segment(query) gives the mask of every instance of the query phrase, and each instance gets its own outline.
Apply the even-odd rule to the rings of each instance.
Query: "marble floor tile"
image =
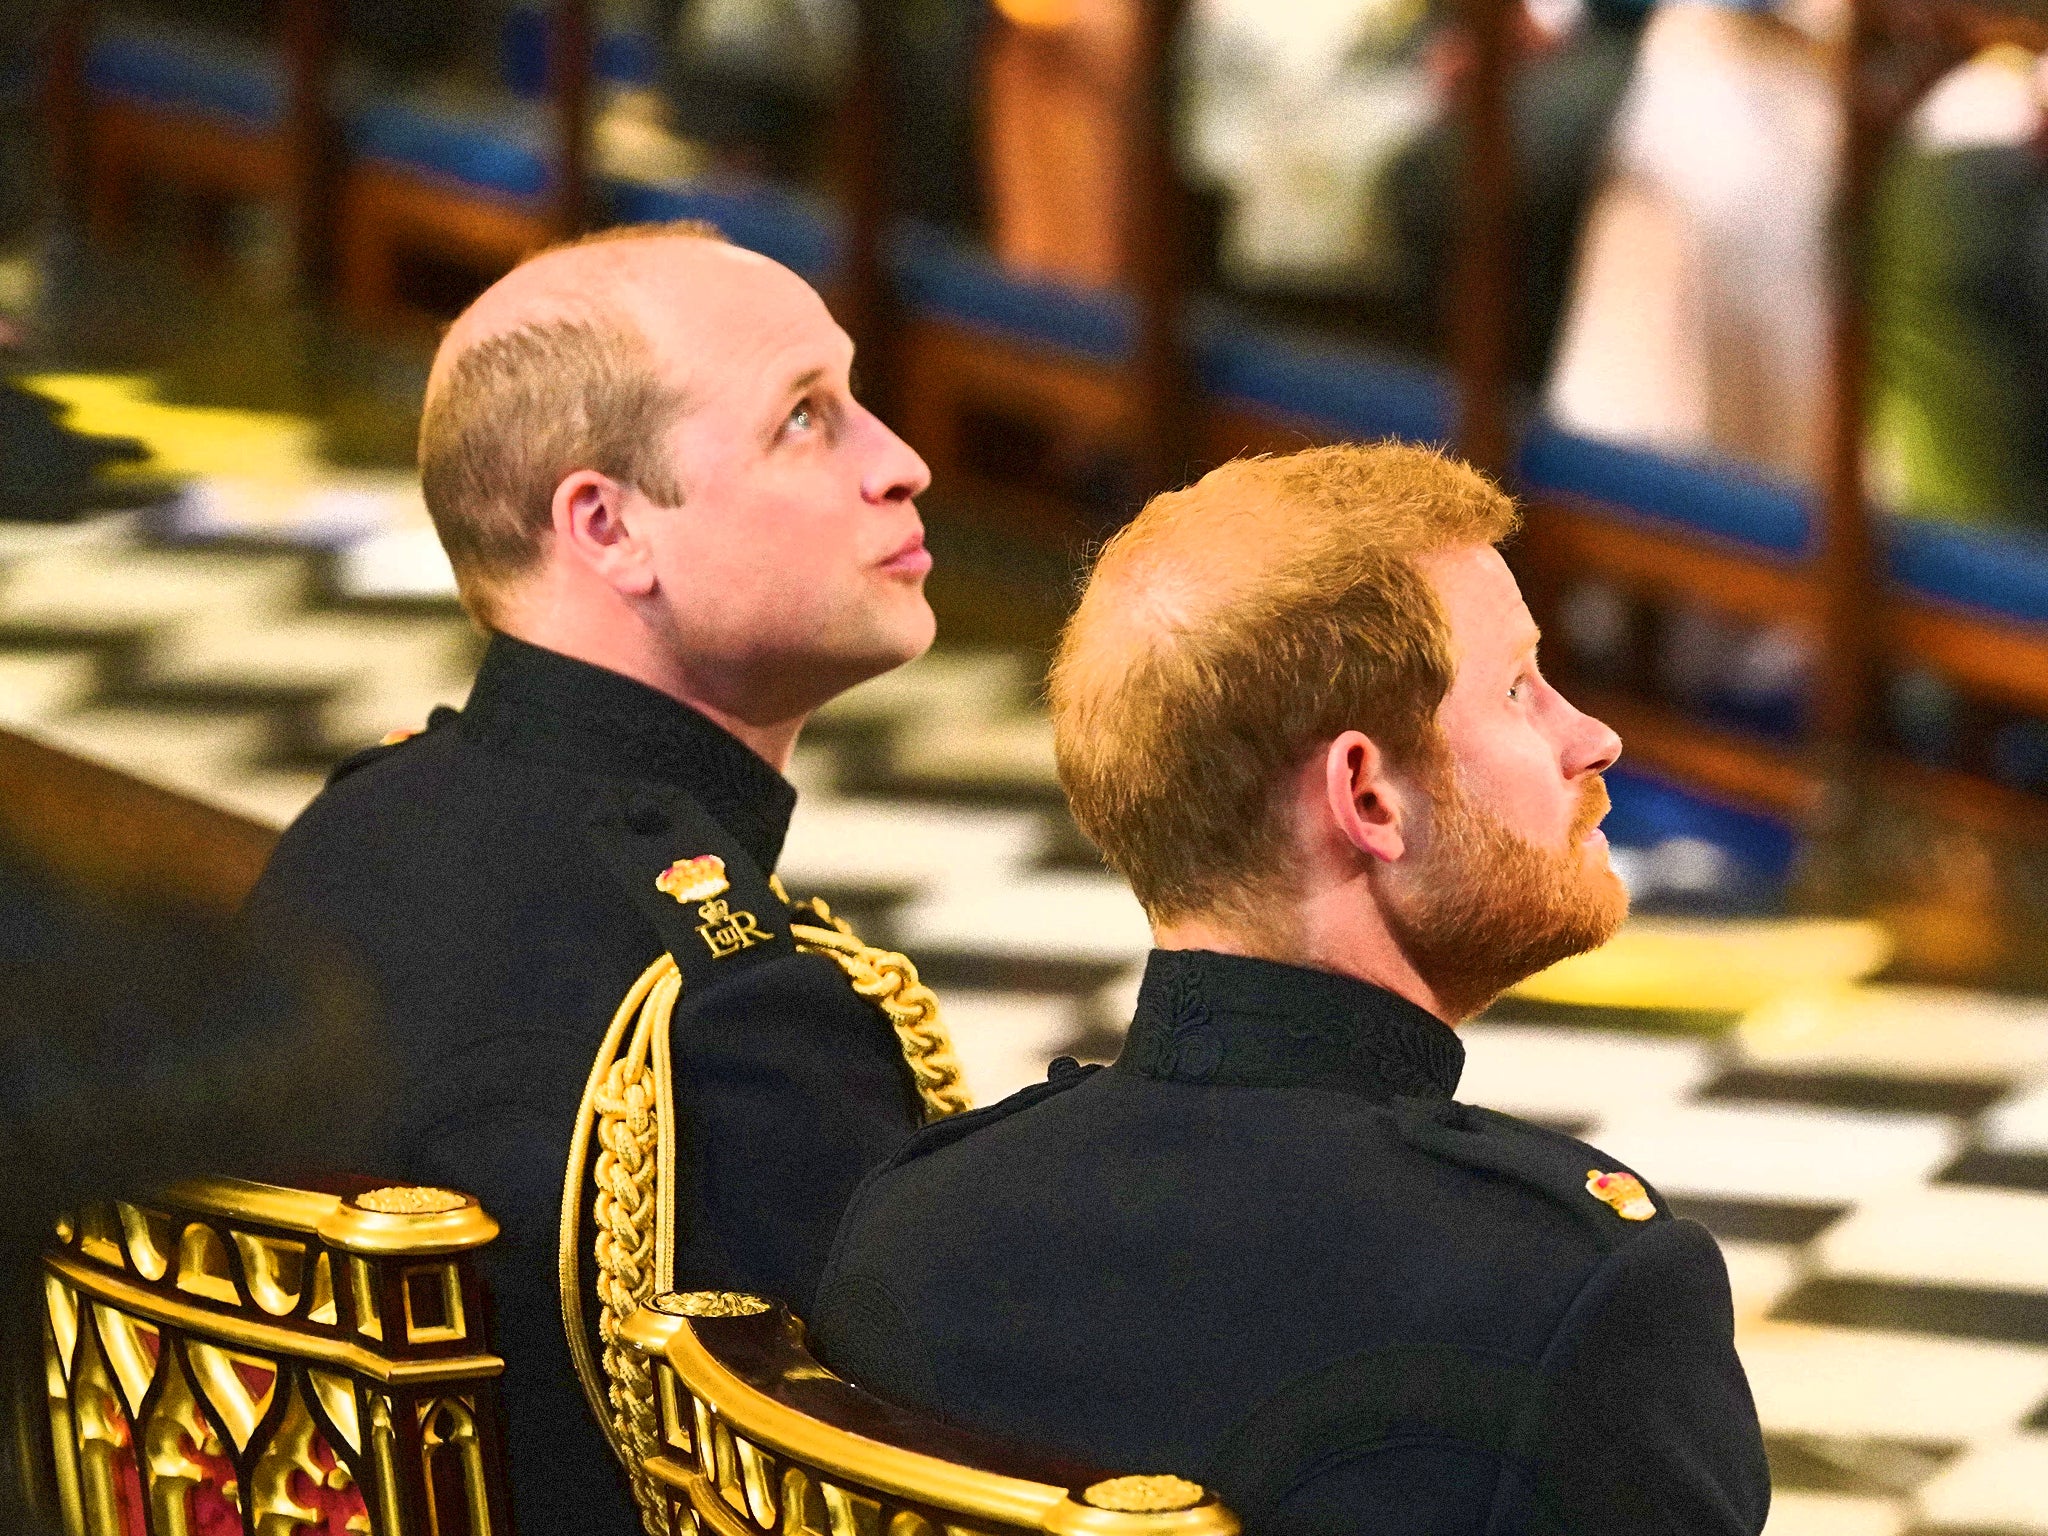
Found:
[[[1817,1239],[1813,1255],[1819,1273],[2002,1290],[2048,1292],[2048,1195],[1949,1185],[1894,1189],[1873,1196]]]
[[[941,996],[942,1009],[975,1104],[991,1104],[1026,1086],[1045,1081],[1049,1061],[1063,1052],[1076,1033],[1075,1003],[1072,999],[952,988]]]
[[[793,894],[811,885],[896,887],[907,891],[962,883],[972,886],[1007,879],[1023,868],[1044,844],[1044,821],[1030,813],[930,805],[878,799],[818,798],[798,801],[780,869]]]
[[[2014,1536],[2048,1536],[2048,1433],[2024,1433],[1997,1438],[1972,1446],[1920,1490],[1915,1502],[1921,1522],[1915,1529],[1932,1535],[1943,1530],[2010,1533]]]
[[[107,552],[70,548],[9,562],[0,572],[0,623],[96,630],[143,629],[193,618],[288,612],[302,601],[305,569],[302,556],[215,550],[172,551],[133,547]]]
[[[1905,1508],[1901,1500],[1793,1491],[1776,1491],[1763,1536],[1896,1536],[1905,1529]]]
[[[2001,997],[1956,989],[1873,985],[1794,992],[1762,1005],[1745,1017],[1734,1041],[1742,1061],[1782,1070],[1808,1069],[1970,1080],[2011,1078],[2048,1068],[2048,1001]]]
[[[248,775],[247,763],[259,754],[267,732],[263,720],[250,714],[178,713],[127,708],[95,707],[66,715],[59,729],[34,732],[59,747],[112,765],[146,781],[189,794],[215,804],[226,804],[231,787]]]
[[[1866,1437],[1936,1444],[1963,1444],[2013,1432],[2048,1391],[2048,1349],[1895,1332],[1766,1321],[1738,1328],[1737,1343],[1766,1432]]]
[[[1990,1111],[1980,1123],[1980,1134],[1984,1145],[1999,1151],[2048,1154],[2048,1076]]]
[[[909,728],[898,732],[891,754],[892,771],[906,779],[952,783],[1008,785],[1051,789],[1057,785],[1050,723],[1039,717],[987,721],[971,732]]]
[[[0,725],[17,729],[32,728],[57,720],[86,701],[97,685],[99,671],[96,659],[90,652],[54,650],[50,651],[0,652]]]
[[[895,671],[861,684],[822,708],[816,717],[822,723],[883,722],[916,733],[1013,714],[1028,707],[1031,682],[1022,657],[1007,651],[939,648]]]
[[[336,556],[336,581],[344,595],[361,598],[440,599],[452,605],[456,594],[455,578],[442,549],[431,529],[401,528],[378,533],[350,544]]]
[[[953,887],[911,901],[899,913],[898,930],[912,954],[919,946],[970,949],[1001,955],[1052,956],[1101,961],[1137,961],[1150,949],[1150,931],[1142,910],[1124,883],[1115,876],[1034,871],[1011,883]]]
[[[215,786],[211,797],[218,804],[261,823],[282,829],[307,806],[324,785],[325,775],[318,772],[267,771],[245,775]]]
[[[1695,1039],[1664,1039],[1602,1030],[1513,1023],[1511,1003],[1502,1006],[1507,1020],[1492,1016],[1461,1029],[1467,1053],[1457,1096],[1462,1100],[1537,1120],[1590,1123],[1682,1097],[1714,1070],[1715,1046]]]
[[[1802,1271],[1802,1249],[1797,1245],[1723,1239],[1720,1244],[1727,1268],[1733,1305],[1738,1321],[1761,1319],[1799,1279]]]

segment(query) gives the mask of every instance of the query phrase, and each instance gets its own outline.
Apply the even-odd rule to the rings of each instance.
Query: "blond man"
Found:
[[[1049,1084],[923,1134],[863,1188],[843,1224],[813,1325],[823,1358],[861,1385],[957,1421],[1121,1471],[1170,1473],[1219,1490],[1256,1534],[1750,1533],[1762,1528],[1769,1492],[1756,1416],[1734,1348],[1727,1276],[1714,1241],[1614,1159],[1571,1138],[1456,1102],[1463,1022],[1523,975],[1610,937],[1627,906],[1598,828],[1618,739],[1555,692],[1536,666],[1537,632],[1496,546],[1515,526],[1512,504],[1478,473],[1422,449],[1379,445],[1235,462],[1151,504],[1104,549],[1059,650],[1050,689],[1059,765],[1077,820],[1145,904],[1156,939],[1125,1048],[1109,1069],[1056,1064]]]
[[[823,954],[797,951],[774,870],[796,797],[783,774],[808,715],[841,691],[922,653],[934,635],[922,584],[930,565],[914,500],[929,480],[924,463],[851,394],[852,344],[802,279],[695,226],[630,229],[537,256],[494,285],[451,327],[433,363],[419,442],[423,488],[468,610],[491,638],[468,702],[407,741],[353,759],[285,835],[250,905],[265,932],[321,942],[355,959],[400,1050],[361,1112],[381,1126],[377,1176],[474,1192],[504,1231],[486,1258],[504,1379],[514,1510],[524,1531],[627,1533],[638,1528],[603,1362],[606,1327],[660,1278],[677,1289],[753,1289],[807,1301],[842,1205],[862,1176],[921,1121],[920,1098],[891,1024]],[[672,1116],[674,1184],[619,1187],[600,1249],[593,1174],[570,1161],[577,1130],[626,1090],[596,1063],[621,998],[665,951],[679,968],[683,992],[642,1094]],[[674,1208],[672,1246],[656,1253],[661,1206]]]

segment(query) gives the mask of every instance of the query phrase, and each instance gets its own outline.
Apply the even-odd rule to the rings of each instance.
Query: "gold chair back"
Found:
[[[806,1352],[801,1324],[778,1303],[729,1291],[660,1295],[624,1322],[621,1336],[654,1373],[662,1448],[644,1464],[658,1503],[646,1513],[656,1536],[994,1536],[1030,1532],[1086,1536],[1237,1536],[1240,1523],[1208,1490],[1181,1477],[1111,1473],[1020,1450],[886,1404],[833,1375]]]
[[[183,1181],[151,1199],[93,1201],[62,1222],[43,1264],[45,1378],[57,1505],[69,1536],[510,1536],[497,1382],[503,1362],[485,1348],[483,1298],[472,1258],[498,1228],[469,1195],[402,1185],[340,1196],[231,1180]]]

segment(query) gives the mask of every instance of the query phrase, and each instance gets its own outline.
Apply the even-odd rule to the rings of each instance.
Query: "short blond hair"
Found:
[[[659,505],[680,505],[684,490],[663,443],[685,399],[659,373],[651,347],[634,322],[595,298],[579,316],[539,320],[481,340],[458,353],[428,395],[419,430],[418,459],[424,499],[452,568],[463,605],[479,625],[490,626],[501,591],[539,564],[550,536],[552,498],[563,477],[579,469],[591,469],[641,491]],[[626,241],[677,238],[725,240],[716,226],[699,221],[618,226],[548,248],[528,260],[568,249]]]
[[[1156,497],[1103,548],[1061,640],[1048,684],[1058,770],[1078,825],[1124,877],[1154,921],[1250,912],[1251,902],[1292,866],[1279,783],[1320,744],[1351,728],[1367,733],[1398,767],[1433,767],[1442,751],[1434,718],[1455,672],[1447,627],[1433,590],[1414,564],[1418,557],[1458,545],[1500,543],[1518,524],[1513,503],[1478,471],[1427,448],[1391,444],[1318,447],[1288,456],[1233,460],[1189,488]]]

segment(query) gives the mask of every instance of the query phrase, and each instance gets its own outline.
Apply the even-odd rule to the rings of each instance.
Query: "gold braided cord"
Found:
[[[645,1471],[645,1461],[660,1449],[654,1389],[646,1363],[620,1340],[620,1326],[656,1293],[658,1272],[667,1268],[656,1252],[659,1203],[674,1192],[660,1188],[659,1168],[673,1165],[673,1128],[656,1111],[662,1099],[650,1063],[668,1054],[656,1041],[667,1034],[683,981],[671,956],[664,954],[644,971],[621,1005],[595,1064],[572,1147],[562,1224],[563,1308],[573,1358],[586,1397],[629,1476],[648,1536],[671,1536],[666,1501]],[[583,1330],[575,1210],[583,1201],[582,1175],[593,1131],[598,1147],[593,1174],[596,1191],[592,1208],[602,1377]],[[628,1017],[634,1028],[623,1055],[619,1049]]]
[[[585,1396],[630,1477],[648,1536],[671,1536],[666,1499],[644,1470],[646,1459],[660,1450],[655,1394],[648,1365],[620,1339],[623,1322],[671,1284],[675,1241],[674,1182],[676,1128],[669,1075],[669,1027],[684,982],[671,956],[663,954],[644,971],[621,1002],[593,1065],[572,1142],[561,1221],[560,1276],[564,1321],[574,1362]],[[877,1004],[894,1028],[928,1121],[972,1107],[935,998],[906,957],[867,946],[821,900],[790,905],[819,919],[790,929],[798,950],[827,954],[847,976],[855,993]],[[600,1354],[594,1358],[585,1331],[580,1278],[580,1210],[586,1197],[586,1169],[595,1191],[591,1207]]]
[[[828,927],[792,923],[791,932],[799,950],[825,954],[842,968],[857,994],[877,1004],[894,1028],[928,1122],[973,1108],[936,996],[919,980],[915,965],[904,955],[865,945],[845,921],[832,915],[824,900],[812,898],[801,903]]]
[[[597,1128],[597,1099],[604,1088],[626,1030],[665,971],[674,970],[673,959],[664,953],[641,974],[622,1000],[601,1043],[577,1113],[565,1176],[558,1236],[558,1290],[568,1349],[588,1406],[623,1463],[628,1463],[628,1450],[618,1441],[607,1407],[607,1395],[597,1361],[589,1348],[581,1283],[581,1220],[590,1143]]]
[[[673,1139],[673,1127],[661,1123],[656,1112],[657,1091],[650,1068],[654,1034],[667,1033],[682,980],[669,956],[668,964],[642,1003],[628,1053],[612,1063],[597,1100],[599,1150],[595,1164],[594,1243],[599,1337],[616,1440],[630,1451],[627,1467],[649,1536],[669,1536],[665,1500],[645,1471],[645,1461],[660,1450],[654,1390],[646,1361],[620,1341],[620,1326],[656,1293],[657,1169],[661,1165],[660,1142]]]

